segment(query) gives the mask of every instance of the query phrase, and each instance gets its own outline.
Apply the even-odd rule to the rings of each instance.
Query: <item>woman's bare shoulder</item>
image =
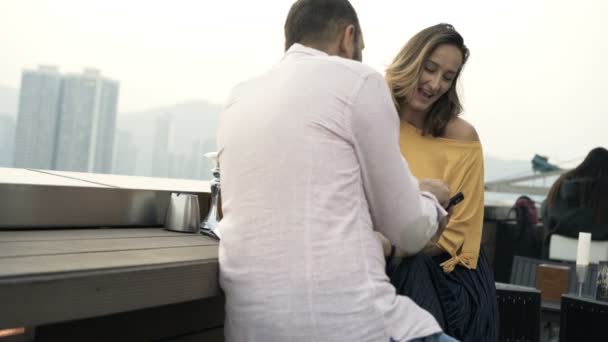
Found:
[[[444,136],[444,138],[457,140],[470,141],[479,141],[479,137],[475,129],[472,124],[461,118],[458,117],[451,120],[447,124]]]

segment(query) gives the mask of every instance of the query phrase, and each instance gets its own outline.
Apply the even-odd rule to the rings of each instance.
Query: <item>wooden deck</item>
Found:
[[[217,242],[202,235],[169,232],[161,228],[109,229],[80,229],[13,231],[0,231],[0,329],[18,327],[30,327],[102,316],[216,297],[220,292],[218,284]]]

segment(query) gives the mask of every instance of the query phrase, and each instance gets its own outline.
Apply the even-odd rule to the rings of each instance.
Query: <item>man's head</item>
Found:
[[[299,43],[328,53],[328,54],[361,61],[364,44],[360,26],[356,12],[348,0],[297,0],[291,7],[285,23],[285,50],[289,49],[294,43]]]

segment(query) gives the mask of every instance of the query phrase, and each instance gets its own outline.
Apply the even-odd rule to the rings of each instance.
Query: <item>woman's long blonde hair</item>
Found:
[[[407,98],[414,94],[418,87],[418,83],[426,61],[438,46],[445,44],[456,46],[462,53],[462,65],[454,79],[449,90],[434,103],[425,117],[422,131],[423,135],[442,136],[449,121],[463,111],[456,89],[458,78],[469,56],[469,50],[464,44],[462,36],[450,24],[439,24],[424,29],[412,37],[400,51],[386,71],[386,80],[392,93],[393,99],[398,112],[401,113],[403,108],[407,105]]]

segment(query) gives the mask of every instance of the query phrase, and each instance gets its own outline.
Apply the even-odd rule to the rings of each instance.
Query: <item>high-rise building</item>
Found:
[[[59,110],[59,122],[57,130],[57,141],[54,168],[59,170],[104,173],[110,173],[112,169],[112,163],[119,88],[118,82],[103,78],[98,70],[86,69],[83,74],[70,74],[63,77],[61,89],[61,104]]]
[[[162,116],[156,120],[155,134],[154,138],[153,147],[152,166],[150,175],[154,177],[170,177],[171,166],[169,166],[172,161],[171,155],[173,151],[174,138],[173,135],[173,120],[172,115],[168,114]]]
[[[83,74],[61,75],[56,67],[40,66],[38,70],[25,70],[22,74],[22,79],[15,141],[14,166],[18,167],[104,173],[110,173],[112,169],[113,150],[119,88],[118,82],[103,78],[98,70],[86,69]]]
[[[198,179],[209,180],[213,178],[212,174],[212,170],[216,165],[216,163],[203,156],[207,153],[217,151],[217,144],[215,139],[207,139],[202,142],[201,147],[201,151],[199,154],[199,158],[201,155],[201,169],[199,174]]]
[[[114,148],[114,154],[112,166],[112,174],[129,175],[135,175],[136,169],[137,149],[132,137],[132,134],[126,131],[118,130],[116,136]]]
[[[14,156],[14,167],[45,169],[52,169],[53,165],[57,131],[58,113],[61,85],[61,76],[56,67],[48,66],[40,66],[38,70],[24,70],[22,74],[15,139]]]
[[[0,115],[0,167],[13,167],[13,157],[15,134],[15,121],[13,116],[5,115]]]

